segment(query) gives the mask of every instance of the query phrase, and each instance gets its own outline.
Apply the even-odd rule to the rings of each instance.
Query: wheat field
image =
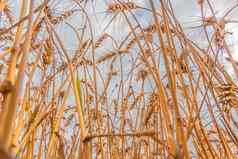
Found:
[[[238,159],[238,81],[238,58],[236,50],[236,37],[238,2],[234,0],[219,0],[224,6],[218,8],[218,0],[88,0],[0,0],[0,159],[168,159]],[[190,10],[188,4],[192,4]],[[178,5],[182,6],[179,10]]]

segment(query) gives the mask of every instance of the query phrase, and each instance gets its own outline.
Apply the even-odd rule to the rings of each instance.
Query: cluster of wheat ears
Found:
[[[112,18],[101,32],[95,32],[96,25],[92,18],[103,14],[95,12],[99,2],[92,0],[38,0],[17,0],[18,6],[13,7],[16,1],[0,0],[0,128],[0,159],[77,159],[155,159],[159,158],[180,159],[200,158],[205,159],[238,159],[238,121],[237,117],[238,97],[238,87],[236,81],[238,77],[238,64],[233,58],[231,49],[226,37],[231,35],[227,30],[227,25],[237,23],[235,19],[228,18],[238,9],[237,2],[225,11],[222,16],[217,16],[214,7],[215,0],[200,0],[193,3],[200,9],[200,27],[190,28],[189,32],[199,32],[203,37],[203,46],[190,38],[175,13],[173,4],[171,0],[147,0],[144,7],[134,1],[127,1],[115,0],[107,2],[104,8],[103,16]],[[128,28],[122,39],[112,32],[106,30],[111,27],[116,32],[122,25],[111,25],[122,18],[123,27]],[[139,12],[145,14],[151,19],[150,24],[143,24]],[[68,44],[72,40],[77,49],[69,49]],[[72,39],[65,40],[61,27]],[[229,64],[229,70],[223,63]],[[67,9],[62,9],[67,2]]]

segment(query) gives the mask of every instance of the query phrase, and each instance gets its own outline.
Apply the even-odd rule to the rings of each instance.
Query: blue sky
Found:
[[[201,14],[197,4],[196,5],[196,0],[171,0],[174,5],[174,8],[176,16],[183,26],[186,32],[189,36],[192,39],[203,45],[206,45],[205,38],[201,33],[202,29],[197,29],[191,33],[190,27],[196,26],[200,24]],[[92,3],[96,3],[95,8],[91,7],[90,3],[88,4],[87,11],[89,14],[94,32],[95,37],[99,36],[103,33],[103,29],[110,21],[113,15],[105,12],[107,5],[113,1],[100,0]],[[118,38],[115,40],[119,41],[122,40],[124,36],[128,33],[128,26],[123,16],[124,15],[118,15],[117,19],[104,31],[112,36]],[[67,48],[73,54],[75,49],[79,46],[74,35],[71,29],[64,24],[60,24],[57,29],[61,36],[64,41]],[[236,51],[238,48],[237,42],[238,32],[236,24],[229,24],[226,29],[230,31],[234,32],[233,35],[228,36],[227,39],[231,45],[230,47],[232,50],[234,56],[238,61],[238,56]],[[234,0],[210,0],[216,9],[218,17],[223,15],[225,10],[233,6],[236,1]],[[151,17],[150,13],[146,12],[142,10],[137,10],[134,12],[144,26],[146,26],[152,23]],[[79,15],[73,18],[69,18],[67,21],[72,24],[78,29],[82,28],[86,17]],[[102,51],[113,49],[114,46],[111,41],[105,41],[105,47],[101,51],[97,51],[97,56],[101,56]],[[58,0],[55,2],[60,2],[59,4],[55,3],[58,9],[68,9],[68,6],[66,0]],[[132,59],[124,59],[124,64],[123,68],[125,71],[125,75],[129,73],[127,69],[132,67],[134,65],[128,61]],[[12,12],[17,15],[17,11],[19,6],[18,0],[11,0],[11,4],[16,12]],[[149,1],[141,0],[138,1],[134,0],[135,3],[141,6],[149,5],[146,3]],[[108,63],[101,66],[99,66],[101,70],[108,71]],[[232,75],[232,70],[228,64],[226,67]],[[149,91],[152,85],[148,84],[147,86]],[[39,79],[36,75],[36,81]],[[112,93],[113,87],[110,94],[114,94]],[[103,82],[99,80],[98,83]],[[209,12],[206,14],[209,16]],[[69,130],[69,136],[71,130]],[[87,39],[87,36],[84,38]],[[99,87],[100,90],[100,84]]]

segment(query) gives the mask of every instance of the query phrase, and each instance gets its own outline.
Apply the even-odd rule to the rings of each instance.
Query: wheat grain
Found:
[[[97,48],[101,46],[103,42],[104,41],[108,38],[108,34],[104,33],[106,34],[101,35],[97,40],[95,43],[95,48]]]
[[[98,64],[106,61],[112,58],[117,55],[115,52],[110,52],[106,53],[103,57],[102,55],[97,61]]]
[[[133,10],[137,8],[137,5],[135,3],[131,2],[123,2],[121,3],[115,3],[109,4],[107,8],[107,12],[111,13],[120,12],[124,11]]]

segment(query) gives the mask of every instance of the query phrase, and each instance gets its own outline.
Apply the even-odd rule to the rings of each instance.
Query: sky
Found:
[[[98,0],[95,2],[95,8],[89,7],[86,10],[91,12],[90,17],[92,25],[94,32],[96,38],[104,32],[105,32],[118,38],[117,40],[121,40],[125,35],[128,31],[127,23],[126,22],[122,15],[119,15],[116,21],[114,22],[105,30],[104,29],[110,21],[113,16],[105,12],[105,8],[113,1],[109,0]],[[201,29],[197,29],[191,32],[190,27],[198,26],[200,24],[201,16],[200,10],[197,5],[195,0],[170,0],[174,6],[175,15],[181,23],[184,28],[185,32],[189,35],[190,38],[200,43],[205,42],[205,37],[200,35]],[[77,48],[78,44],[74,35],[71,29],[65,25],[59,25],[57,29],[65,43],[67,49],[73,51]],[[234,57],[238,62],[238,35],[237,24],[230,24],[226,26],[226,30],[233,32],[233,34],[227,37],[228,42],[232,51]],[[211,0],[213,6],[214,4],[215,11],[218,16],[222,16],[227,9],[234,5],[238,1],[234,0]],[[142,10],[138,10],[134,12],[140,19],[144,26],[146,26],[152,23],[151,15]],[[67,21],[72,24],[78,29],[82,28],[82,23],[86,18],[79,15],[79,16],[73,19],[68,19]],[[12,6],[14,11],[13,14],[17,15],[19,7],[19,0],[10,0]],[[60,8],[67,9],[68,7],[66,0],[56,0],[59,4],[55,3],[58,9]],[[135,3],[140,6],[144,6],[148,5],[148,0],[134,0]],[[103,49],[110,49],[114,46],[108,42],[106,47]],[[229,71],[232,71],[231,66],[227,65],[226,66]],[[103,65],[103,69],[107,69],[109,65]],[[235,18],[235,13],[233,17]],[[209,15],[209,13],[206,14]]]
[[[127,23],[122,15],[118,15],[115,21],[111,23],[110,22],[113,16],[105,11],[107,7],[113,0],[99,0],[97,1],[89,1],[88,7],[85,8],[89,14],[94,35],[97,38],[105,32],[117,38],[118,41],[122,40],[128,32],[128,27]],[[205,36],[201,35],[202,29],[201,27],[191,31],[191,27],[199,26],[201,23],[201,16],[200,9],[197,4],[197,0],[171,0],[174,8],[175,14],[179,21],[182,25],[189,38],[195,41],[199,44],[205,43],[203,42],[206,41]],[[79,45],[73,32],[68,26],[64,24],[60,24],[57,29],[61,36],[68,50],[74,52]],[[238,44],[237,46],[238,39],[238,35],[237,24],[228,24],[225,29],[234,33],[226,37],[234,58],[238,61]],[[215,9],[217,16],[220,17],[230,8],[236,3],[236,0],[210,0]],[[134,13],[139,19],[143,26],[147,26],[153,22],[152,17],[150,13],[140,9],[134,11]],[[82,15],[78,15],[68,19],[67,22],[73,25],[78,29],[82,28],[84,23],[85,19]],[[73,9],[68,3],[72,1],[64,0],[54,0],[52,6],[55,6],[56,10],[62,10],[69,9],[69,5]],[[19,0],[10,0],[10,3],[14,10],[13,14],[17,15],[19,8]],[[145,6],[149,7],[148,0],[131,0],[140,6]],[[103,49],[108,50],[112,49],[116,47],[114,44],[107,40]],[[232,74],[231,66],[224,61],[224,64],[229,72]],[[102,69],[107,69],[109,65],[101,65]],[[207,11],[206,16],[212,15]],[[36,3],[42,2],[42,0],[37,0]],[[100,56],[100,51],[98,51],[97,56]],[[234,13],[232,18],[236,18]],[[155,1],[159,3],[159,0]],[[109,22],[111,24],[108,26]]]
[[[123,37],[128,31],[127,23],[126,22],[122,15],[118,15],[115,21],[109,25],[106,30],[104,30],[105,28],[110,22],[113,16],[105,12],[105,10],[109,4],[113,2],[113,0],[99,0],[95,1],[93,0],[88,2],[91,2],[86,9],[90,14],[89,15],[94,32],[96,36],[101,35],[103,31],[105,31],[108,33],[119,39]],[[175,14],[178,19],[190,37],[191,38],[200,42],[204,40],[205,37],[197,36],[200,35],[201,30],[197,29],[197,32],[191,32],[190,28],[199,25],[201,21],[201,16],[200,9],[197,4],[197,0],[171,0],[174,8]],[[57,28],[64,38],[65,42],[69,49],[74,50],[78,44],[76,42],[74,38],[76,38],[73,33],[71,29],[65,25],[59,25],[59,27]],[[223,15],[225,11],[236,3],[236,0],[210,0],[215,9],[215,11],[218,17]],[[236,23],[227,25],[227,29],[234,32],[232,36],[229,37],[229,41],[232,45],[232,50],[237,50],[238,45],[235,44],[238,40],[237,38],[238,32]],[[139,9],[134,12],[140,19],[138,20],[143,23],[145,27],[146,26],[152,23],[151,16],[149,13]],[[73,2],[68,0],[53,0],[52,6],[58,9],[69,9],[69,2]],[[70,18],[66,20],[78,28],[82,27],[82,21],[86,19],[79,16],[75,18]],[[9,2],[13,8],[14,12],[12,13],[17,16],[19,7],[19,0],[9,0]],[[140,6],[145,6],[149,7],[148,0],[130,0]],[[43,1],[41,0],[35,0],[36,4]],[[234,57],[238,60],[238,55],[234,53]],[[95,7],[91,7],[93,2],[94,6]],[[159,3],[159,0],[155,1]],[[209,15],[208,11],[206,15]]]

